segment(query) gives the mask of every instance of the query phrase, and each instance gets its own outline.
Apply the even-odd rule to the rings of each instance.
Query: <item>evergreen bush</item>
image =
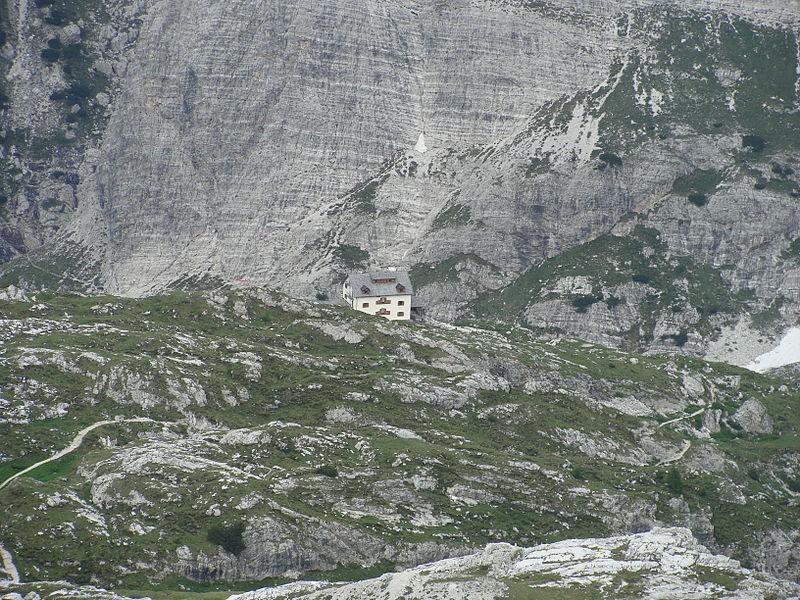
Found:
[[[688,195],[688,201],[696,206],[701,207],[707,204],[708,200],[706,195],[698,192],[693,192]]]
[[[675,468],[671,468],[667,474],[665,480],[665,484],[668,490],[675,495],[679,495],[683,494],[683,485],[682,478],[679,471]]]
[[[207,540],[212,543],[221,546],[228,552],[237,556],[245,549],[245,544],[243,538],[243,533],[245,529],[245,525],[243,521],[239,521],[230,525],[217,525],[210,528],[207,534]]]

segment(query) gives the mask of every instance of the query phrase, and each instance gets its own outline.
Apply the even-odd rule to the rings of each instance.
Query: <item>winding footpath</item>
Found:
[[[33,470],[40,466],[56,460],[77,449],[81,444],[87,434],[99,427],[110,424],[127,423],[156,422],[155,420],[148,418],[143,417],[139,418],[120,419],[100,421],[93,424],[79,431],[67,447],[47,458],[32,465],[4,480],[0,485],[1,490],[15,479]],[[0,544],[0,571],[6,574],[5,580],[10,580],[11,583],[20,583],[19,573],[13,561],[12,555]]]
[[[151,418],[136,418],[99,421],[79,431],[67,447],[51,456],[30,466],[6,479],[0,485],[0,489],[4,488],[15,479],[35,469],[40,466],[56,460],[77,449],[81,444],[87,434],[97,428],[108,424],[119,423],[152,422],[157,422],[152,419]]]
[[[691,447],[691,441],[686,439],[682,448],[675,456],[659,461],[658,466],[659,466],[676,462],[682,459]]]
[[[670,424],[678,422],[692,418],[705,412],[706,408],[703,407],[690,414],[686,414],[660,423],[657,427],[660,428]]]

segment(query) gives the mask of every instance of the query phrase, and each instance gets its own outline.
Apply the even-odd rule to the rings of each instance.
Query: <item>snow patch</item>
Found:
[[[420,133],[418,140],[415,146],[414,145],[414,150],[420,153],[424,154],[429,149],[426,145],[425,140],[424,133]]]
[[[786,332],[777,347],[759,356],[744,367],[746,368],[761,373],[770,369],[798,362],[800,362],[800,328],[794,326]]]

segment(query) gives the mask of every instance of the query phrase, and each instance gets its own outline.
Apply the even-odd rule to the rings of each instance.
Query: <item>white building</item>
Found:
[[[411,315],[413,288],[408,274],[402,271],[383,271],[367,273],[353,273],[348,276],[343,285],[343,299],[354,309],[371,315],[382,316],[391,320],[411,320]]]

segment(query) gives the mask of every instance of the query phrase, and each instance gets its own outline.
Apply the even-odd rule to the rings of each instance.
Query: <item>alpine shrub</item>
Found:
[[[245,549],[245,544],[243,538],[243,533],[245,529],[245,525],[242,520],[230,525],[219,525],[211,527],[207,534],[207,540],[212,543],[221,546],[228,552],[237,556]]]

